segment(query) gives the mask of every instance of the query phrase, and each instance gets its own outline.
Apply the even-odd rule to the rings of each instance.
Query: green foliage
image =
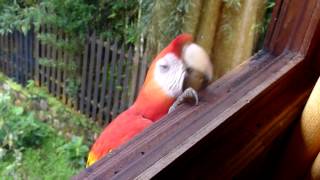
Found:
[[[0,35],[13,32],[16,29],[26,34],[33,26],[37,36],[42,42],[58,49],[61,49],[69,53],[73,57],[81,55],[88,32],[96,31],[98,35],[106,39],[115,39],[119,40],[123,43],[129,44],[133,44],[137,41],[139,33],[137,26],[138,13],[139,9],[139,4],[138,0],[126,1],[128,0],[38,0],[20,0],[10,1],[0,0]],[[79,68],[75,62],[75,58],[70,58],[67,65],[63,60],[52,61],[51,59],[40,60],[40,64],[52,67],[57,67],[67,71],[67,88],[68,94],[75,95],[79,87]],[[51,31],[45,32],[40,29],[41,25],[46,25],[68,38],[64,39]]]
[[[186,17],[187,12],[189,12],[194,3],[192,0],[184,0],[164,1],[156,0],[158,1],[146,0],[141,1],[141,16],[140,26],[142,30],[144,36],[146,36],[148,41],[148,50],[154,51],[158,51],[166,46],[174,37],[183,32],[184,24]],[[151,52],[152,55],[156,52]]]
[[[68,36],[68,45],[67,50],[75,52],[79,50],[79,41],[82,46],[86,35],[90,30],[95,30],[100,35],[105,38],[116,39],[126,43],[133,44],[138,38],[137,20],[138,18],[139,4],[138,0],[126,1],[128,0],[54,0],[44,0],[40,1],[34,0],[6,1],[2,0],[0,2],[0,34],[12,32],[15,28],[25,33],[31,28],[31,24],[34,25],[36,32],[39,32],[40,25],[46,24],[51,26],[52,28],[60,30]],[[45,42],[56,45],[59,47],[63,47],[67,43],[61,42],[57,42],[55,35],[48,33],[42,33],[38,37]]]
[[[24,148],[35,147],[39,146],[48,135],[49,131],[45,130],[44,126],[41,122],[36,120],[33,113],[24,112],[24,108],[19,106],[14,106],[11,102],[11,98],[8,93],[3,93],[5,94],[0,94],[0,115],[1,113],[0,122],[0,145],[4,152],[8,153],[12,153],[16,150],[23,150]]]
[[[139,4],[138,0],[98,0],[94,3],[96,3],[97,10],[95,15],[96,19],[95,18],[94,26],[98,33],[103,37],[109,39],[117,39],[121,41],[126,43],[131,44],[135,43],[138,38],[138,34],[139,34],[137,26],[138,13],[139,9]]]
[[[85,163],[84,157],[86,156],[89,150],[88,146],[87,146],[83,144],[83,140],[81,137],[73,136],[70,142],[58,148],[57,151],[58,153],[62,154],[66,153],[70,161],[78,168],[82,168]]]
[[[30,80],[26,89],[9,80],[0,74],[0,177],[10,177],[12,179],[68,179],[77,172],[84,167],[87,153],[94,137],[99,130],[94,124],[89,121],[83,116],[67,108],[61,103],[42,89],[35,87],[34,82]],[[39,102],[46,102],[48,105],[44,108],[39,105]]]
[[[256,46],[254,50],[255,52],[259,50],[263,47],[263,44],[267,30],[269,24],[271,20],[272,12],[273,8],[275,5],[275,0],[265,0],[265,9],[266,11],[264,16],[263,21],[257,24],[253,27],[255,32],[258,34],[258,41]]]

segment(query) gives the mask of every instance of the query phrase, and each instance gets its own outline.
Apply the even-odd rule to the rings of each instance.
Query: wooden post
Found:
[[[57,96],[57,66],[58,62],[57,57],[57,49],[53,44],[52,48],[51,57],[50,57],[53,62],[54,60],[54,65],[56,66],[51,67],[51,71],[50,78],[52,83],[51,86],[51,93],[55,96]],[[52,30],[52,34],[53,32],[55,36],[55,40],[57,40],[57,33],[56,28],[53,28]]]
[[[111,43],[107,42],[104,48],[105,48],[104,59],[103,64],[104,62],[102,73],[102,86],[100,94],[99,110],[98,114],[98,118],[99,123],[102,123],[103,118],[103,114],[105,105],[106,93],[107,81],[107,77],[109,76],[108,72],[110,63],[109,64],[110,58],[109,59],[110,51],[110,44]]]
[[[81,85],[80,94],[80,112],[84,113],[84,109],[86,94],[85,95],[86,91],[87,74],[88,58],[89,48],[91,41],[88,41],[85,47],[83,58],[82,71]]]
[[[57,48],[58,53],[57,58],[57,63],[59,67],[58,66],[57,73],[57,84],[56,95],[59,99],[63,98],[61,97],[62,85],[62,81],[61,77],[62,75],[61,64],[63,61],[63,51],[60,47],[58,50]],[[62,40],[62,33],[59,31],[57,35],[58,36],[57,38],[58,40]]]
[[[85,112],[88,117],[91,115],[91,110],[90,110],[92,105],[91,101],[91,97],[93,80],[93,70],[95,62],[96,48],[96,35],[94,32],[91,38],[90,37],[91,41],[90,57],[89,66],[89,70],[88,79],[87,93],[86,106],[86,110]]]
[[[107,102],[106,111],[105,109],[106,118],[105,116],[107,122],[108,121],[110,120],[110,112],[112,108],[111,109],[112,103],[111,105],[113,95],[114,83],[115,74],[115,70],[117,55],[117,51],[118,43],[116,40],[115,42],[112,47],[111,46],[113,52],[112,53],[112,58],[111,63],[109,80],[108,85]]]
[[[139,52],[140,51],[136,50],[132,60],[132,68],[131,79],[130,92],[129,101],[129,105],[133,104],[134,101],[136,96],[137,90],[137,84],[139,68],[139,60],[140,54],[139,56]]]
[[[121,100],[120,112],[123,112],[130,104],[129,100],[128,102],[129,92],[129,84],[130,72],[132,69],[132,61],[133,63],[132,57],[133,53],[132,51],[132,47],[130,47],[128,51],[128,56],[126,60],[125,73],[125,78],[123,84],[124,87],[123,88]]]
[[[115,91],[113,98],[112,116],[112,120],[113,119],[118,115],[120,107],[119,105],[120,101],[120,92],[123,90],[121,90],[123,87],[121,83],[123,65],[125,53],[124,49],[124,45],[122,45],[120,52],[120,56],[117,63],[117,75],[115,81],[114,91]]]
[[[98,97],[100,81],[101,71],[101,65],[102,55],[103,43],[103,39],[101,38],[97,40],[97,49],[96,64],[95,71],[96,75],[95,76],[95,80],[93,96],[93,101],[92,106],[93,104],[92,115],[92,119],[95,120],[96,118],[97,113]]]

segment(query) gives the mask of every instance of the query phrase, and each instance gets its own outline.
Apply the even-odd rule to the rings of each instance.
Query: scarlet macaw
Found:
[[[200,74],[207,80],[201,83],[201,87],[209,81],[212,77],[212,67],[208,56],[202,48],[192,42],[192,36],[188,34],[181,34],[174,39],[167,47],[160,52],[152,62],[143,85],[133,105],[119,115],[105,128],[92,147],[87,160],[87,166],[89,166],[110,152],[114,149],[127,142],[132,138],[154,122],[158,120],[166,114],[177,98],[182,95],[184,90],[192,85],[186,78],[187,71],[193,74]],[[196,96],[195,91],[189,88],[187,95]],[[183,95],[180,99],[171,110],[175,108],[175,106],[183,99]],[[197,90],[200,88],[196,87],[194,88]],[[192,79],[191,75],[188,79]]]

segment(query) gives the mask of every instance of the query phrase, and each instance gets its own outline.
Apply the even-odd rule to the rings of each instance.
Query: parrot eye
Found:
[[[162,73],[163,71],[163,73],[168,71],[169,69],[169,65],[160,65],[160,69]]]
[[[188,67],[186,70],[188,74],[191,74],[193,70],[192,69]]]

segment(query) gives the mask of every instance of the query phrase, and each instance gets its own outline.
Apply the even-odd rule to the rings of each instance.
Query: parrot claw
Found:
[[[195,103],[194,104],[194,105],[198,105],[199,104],[199,100],[198,93],[192,88],[190,87],[186,89],[177,99],[169,109],[168,113],[170,113],[174,111],[178,105],[182,104],[184,102],[189,99],[193,99]]]

